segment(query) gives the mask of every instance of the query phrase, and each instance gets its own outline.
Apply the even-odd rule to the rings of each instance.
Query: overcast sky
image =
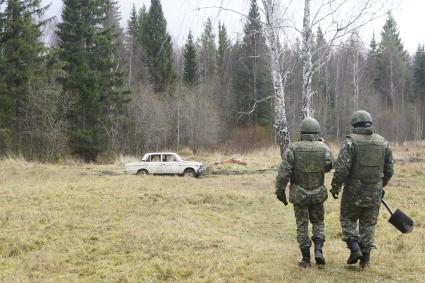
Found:
[[[168,23],[168,29],[173,38],[179,45],[183,44],[190,28],[196,37],[201,33],[204,21],[210,16],[217,27],[219,21],[223,21],[229,31],[231,39],[235,38],[241,31],[243,23],[243,17],[234,12],[221,10],[216,8],[209,8],[207,7],[221,6],[238,12],[242,14],[247,14],[249,7],[249,0],[162,0],[163,9]],[[383,14],[388,8],[393,8],[393,15],[395,16],[403,43],[410,53],[414,53],[419,43],[425,43],[425,33],[422,29],[425,23],[424,17],[425,5],[425,0],[389,0],[391,6],[386,6],[382,12]],[[122,21],[122,25],[125,26],[133,4],[139,9],[144,3],[148,8],[151,0],[117,0],[121,11]],[[363,40],[368,44],[374,31],[378,40],[384,22],[384,18],[380,18],[362,28],[361,35]],[[52,3],[47,16],[56,16],[60,17],[62,4],[62,0],[43,0],[45,4]],[[297,24],[301,24],[299,20],[302,16],[302,6],[296,8],[290,16],[297,19]],[[300,5],[303,1],[295,0],[296,5]],[[281,3],[287,3],[287,0],[282,0]],[[318,0],[312,0],[313,4]]]

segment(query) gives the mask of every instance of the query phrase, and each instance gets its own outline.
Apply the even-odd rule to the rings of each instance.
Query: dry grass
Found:
[[[218,176],[195,179],[175,177],[141,177],[124,175],[121,164],[133,159],[125,156],[112,165],[88,165],[82,164],[46,165],[11,159],[0,162],[0,280],[10,282],[99,282],[157,282],[161,281],[220,282],[358,282],[422,281],[425,270],[425,194],[425,147],[396,147],[397,173],[387,191],[388,201],[412,217],[418,223],[413,233],[403,236],[387,222],[388,214],[382,209],[377,230],[377,248],[372,255],[372,268],[361,273],[357,268],[349,269],[344,266],[348,251],[339,237],[338,206],[340,202],[329,199],[326,203],[327,242],[324,250],[328,263],[325,267],[300,270],[296,265],[299,255],[295,238],[295,224],[292,207],[283,207],[274,197],[274,173],[237,176]],[[279,162],[278,150],[269,149],[243,156],[224,156],[220,154],[206,154],[195,157],[184,154],[187,159],[198,159],[208,164],[232,157],[247,159],[249,169],[273,167]]]

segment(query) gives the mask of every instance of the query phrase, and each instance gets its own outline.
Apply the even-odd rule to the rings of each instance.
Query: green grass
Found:
[[[393,207],[401,209],[415,220],[417,225],[413,233],[402,235],[387,222],[388,213],[382,208],[376,233],[377,249],[372,252],[372,267],[366,271],[359,271],[358,267],[350,269],[345,266],[348,250],[340,239],[339,202],[330,199],[325,203],[327,238],[324,251],[328,264],[323,268],[314,267],[309,270],[301,270],[297,265],[299,253],[295,237],[295,222],[292,206],[285,207],[276,200],[274,194],[274,173],[233,176],[213,176],[196,179],[175,177],[138,177],[123,174],[120,161],[113,165],[86,165],[82,164],[52,165],[30,163],[20,160],[0,160],[0,280],[8,282],[158,282],[162,281],[213,282],[389,282],[422,282],[425,271],[425,163],[418,160],[425,150],[421,148],[397,148],[397,172],[388,189],[386,197]],[[248,170],[267,169],[278,163],[279,157],[277,150],[266,150],[242,157],[249,161]],[[205,154],[194,158],[209,164],[233,156],[209,155]]]

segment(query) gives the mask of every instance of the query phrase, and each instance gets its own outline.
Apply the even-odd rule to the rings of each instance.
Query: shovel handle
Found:
[[[393,213],[391,209],[387,203],[386,203],[384,199],[382,199],[382,202],[391,215],[393,215]]]

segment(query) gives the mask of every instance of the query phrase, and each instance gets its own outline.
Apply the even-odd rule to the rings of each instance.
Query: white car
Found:
[[[163,152],[159,153],[149,153],[145,154],[141,161],[137,162],[128,163],[124,166],[128,174],[146,175],[152,174],[153,175],[180,175],[185,176],[198,177],[204,170],[202,163],[189,161],[184,161],[179,155],[175,153],[170,153]]]

